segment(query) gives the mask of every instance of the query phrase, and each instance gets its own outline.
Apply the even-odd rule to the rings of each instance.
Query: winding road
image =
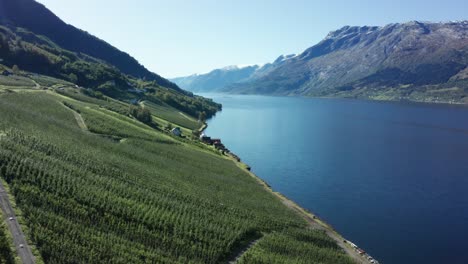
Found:
[[[2,182],[0,180],[0,206],[3,213],[4,219],[11,233],[16,250],[17,254],[20,258],[23,264],[31,264],[35,263],[35,258],[31,251],[30,247],[27,243],[25,235],[22,231],[21,227],[17,221],[16,216],[12,207],[6,191],[4,187]]]

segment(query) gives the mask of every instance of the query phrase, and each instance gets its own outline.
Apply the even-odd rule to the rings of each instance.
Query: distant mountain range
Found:
[[[258,65],[241,66],[233,65],[225,67],[220,69],[216,69],[206,74],[196,74],[184,77],[169,79],[184,89],[194,92],[219,92],[226,91],[226,89],[234,84],[242,82],[247,82],[264,76],[273,69],[283,64],[287,60],[296,56],[295,54],[285,55],[287,56],[282,55],[276,59],[273,63],[268,63],[262,66]]]
[[[208,91],[212,92],[217,91],[226,87],[227,86],[240,81],[248,79],[251,76],[259,69],[259,66],[255,65],[253,66],[240,67],[236,66],[229,66],[221,69],[217,69],[210,72],[206,74],[195,74],[190,76],[171,79],[171,80],[184,89],[194,92],[204,92]]]
[[[296,56],[282,56],[272,63],[261,67],[252,65],[249,69],[232,67],[226,70],[215,70],[207,74],[172,79],[183,88],[198,92],[209,92],[213,91],[248,94],[297,95],[329,97],[345,97],[387,100],[400,100],[458,102],[468,102],[468,21],[462,21],[442,23],[434,23],[413,21],[406,23],[389,24],[383,27],[353,27],[347,26],[328,34],[324,40]],[[232,77],[228,81],[218,82],[214,76],[219,76],[219,71],[223,71],[222,75]],[[246,74],[239,74],[240,70]],[[241,76],[236,81],[236,76]]]

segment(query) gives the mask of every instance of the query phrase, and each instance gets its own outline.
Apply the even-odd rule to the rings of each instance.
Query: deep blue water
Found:
[[[221,138],[227,147],[240,156],[244,162],[252,166],[254,172],[269,183],[272,187],[323,218],[345,237],[363,248],[382,263],[468,263],[468,108],[458,106],[391,103],[349,100],[271,97],[203,94],[223,104],[223,111],[209,121],[208,135]]]

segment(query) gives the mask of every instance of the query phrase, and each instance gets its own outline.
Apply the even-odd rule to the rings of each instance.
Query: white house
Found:
[[[177,128],[173,128],[171,131],[172,134],[176,136],[180,136],[179,137],[182,135],[182,131],[181,131],[180,127],[175,127]]]

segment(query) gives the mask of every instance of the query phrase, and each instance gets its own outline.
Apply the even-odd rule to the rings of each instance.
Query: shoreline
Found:
[[[250,166],[238,159],[238,155],[230,151],[222,156],[231,161],[238,167],[245,172],[251,177],[255,179],[265,190],[273,195],[289,208],[294,211],[307,222],[309,228],[313,228],[325,231],[326,234],[336,242],[338,246],[342,248],[346,254],[358,263],[373,263],[368,260],[369,255],[365,253],[361,255],[357,252],[358,247],[351,241],[346,239],[331,226],[312,212],[302,207],[298,204],[281,193],[273,190],[272,188],[267,182],[251,171],[251,166]],[[204,132],[209,125],[205,122],[203,126],[199,130],[200,134]],[[378,261],[374,259],[374,263],[378,264]]]
[[[459,107],[468,107],[468,102],[464,102],[454,101],[453,102],[447,101],[437,101],[421,100],[399,99],[383,99],[360,97],[351,97],[329,96],[320,96],[298,95],[291,95],[269,94],[247,93],[238,93],[220,92],[214,93],[206,92],[202,92],[197,94],[198,95],[206,97],[206,95],[212,94],[225,95],[230,95],[234,96],[238,95],[249,96],[281,97],[292,98],[317,99],[334,99],[364,101],[370,102],[393,103],[413,104],[420,105],[446,106]]]
[[[251,167],[241,161],[237,161],[235,158],[228,154],[227,158],[232,161],[241,169],[248,173],[248,175],[255,179],[264,189],[279,199],[283,204],[289,208],[294,211],[306,221],[309,227],[325,231],[327,235],[335,241],[339,247],[341,247],[346,253],[346,254],[359,263],[372,263],[365,258],[367,254],[361,255],[355,250],[357,249],[353,247],[354,243],[346,239],[340,234],[330,225],[320,218],[315,214],[297,204],[296,202],[290,199],[280,192],[274,191],[270,185],[266,181],[262,179],[254,173],[247,169]]]

